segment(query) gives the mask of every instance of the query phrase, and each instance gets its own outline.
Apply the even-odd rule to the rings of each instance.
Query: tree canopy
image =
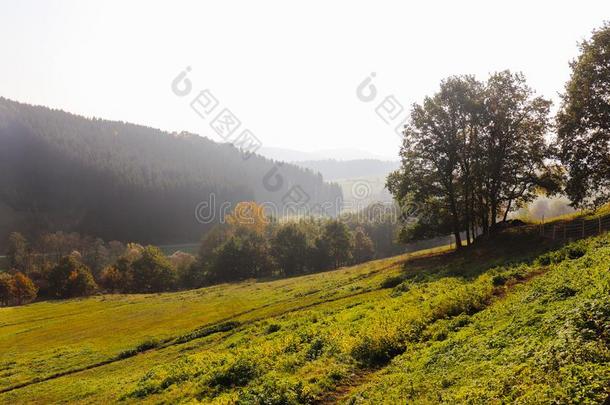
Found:
[[[610,201],[610,23],[606,23],[603,27],[594,31],[591,39],[580,44],[580,55],[571,64],[572,73],[563,95],[561,107],[557,117],[557,138],[559,157],[568,170],[568,178],[565,191],[575,207],[596,207]]]
[[[552,151],[543,138],[549,130],[549,114],[550,101],[537,97],[527,85],[523,75],[502,71],[491,75],[486,82],[477,81],[473,76],[455,76],[442,81],[439,92],[412,107],[410,122],[405,127],[401,155],[402,167],[388,177],[387,186],[402,207],[418,204],[419,209],[419,222],[410,225],[404,235],[411,239],[453,233],[457,248],[461,247],[462,232],[465,232],[467,244],[478,234],[489,235],[494,231],[498,219],[506,219],[508,212],[532,200],[541,188],[553,193],[558,187],[557,169],[546,162]]]

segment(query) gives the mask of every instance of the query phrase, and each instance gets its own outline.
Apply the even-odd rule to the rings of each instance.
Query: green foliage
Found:
[[[478,403],[602,403],[607,397],[610,380],[607,365],[610,360],[610,320],[608,260],[610,256],[610,238],[605,237],[581,241],[562,248],[562,260],[554,263],[546,273],[535,278],[527,278],[527,271],[536,272],[536,265],[492,270],[492,280],[501,275],[505,280],[503,286],[519,280],[525,284],[512,287],[511,292],[497,302],[469,316],[465,315],[435,321],[424,331],[422,343],[413,343],[380,374],[354,392],[350,399],[363,403],[406,401],[416,403],[440,402],[455,403],[473,402]],[[569,259],[569,251],[585,252],[580,258]]]
[[[44,303],[18,308],[13,324],[0,327],[0,353],[10,353],[16,339],[32,342],[18,354],[15,366],[0,356],[0,373],[11,372],[0,388],[68,369],[110,359],[111,364],[0,395],[0,401],[27,402],[34,399],[50,402],[71,401],[86,396],[88,401],[115,402],[121,399],[154,403],[314,403],[344,400],[359,403],[503,403],[598,403],[604,401],[610,381],[607,366],[610,356],[608,339],[610,279],[608,267],[610,239],[606,236],[565,246],[565,260],[540,267],[531,248],[544,248],[519,235],[520,240],[477,246],[457,254],[419,254],[372,262],[336,271],[265,282],[234,283],[177,293],[94,297],[78,302]],[[392,289],[379,289],[380,284],[393,276],[406,280]],[[111,318],[116,328],[93,327]],[[585,251],[580,258],[568,259],[569,251]],[[113,363],[120,352],[128,352],[120,363]],[[69,341],[78,329],[78,339]]]
[[[160,346],[162,342],[155,339],[149,339],[139,344],[134,348],[123,351],[117,355],[117,359],[123,359],[131,357],[135,355]]]
[[[546,160],[552,154],[543,137],[549,128],[548,116],[550,101],[534,96],[534,92],[526,85],[524,75],[503,71],[491,75],[485,83],[479,82],[472,76],[454,76],[442,81],[438,92],[413,107],[409,123],[405,128],[401,153],[402,167],[388,177],[387,187],[404,210],[408,210],[416,204],[418,208],[418,222],[406,224],[407,228],[402,234],[403,238],[417,238],[444,235],[448,232],[453,233],[457,248],[461,248],[461,232],[466,231],[468,245],[471,232],[478,228],[487,236],[494,232],[499,218],[506,220],[509,211],[535,198],[541,188],[551,193],[558,192],[559,172],[555,167],[547,165]]]
[[[354,233],[353,240],[354,244],[353,249],[354,250],[353,255],[354,263],[362,263],[370,260],[374,257],[375,253],[374,245],[372,240],[367,234],[363,227],[357,227]]]
[[[568,245],[562,248],[555,251],[546,253],[540,256],[536,259],[536,263],[543,266],[547,266],[553,264],[557,264],[569,259],[572,260],[577,259],[585,255],[588,244],[588,241],[581,240]]]
[[[276,378],[265,378],[258,384],[252,387],[248,387],[240,392],[236,403],[240,405],[248,405],[252,404],[261,405],[293,405],[310,404],[315,403],[315,398],[307,393],[303,386],[303,382],[292,382],[282,378],[274,377]]]
[[[566,186],[566,192],[575,206],[583,207],[600,206],[610,200],[610,163],[608,159],[610,152],[610,104],[608,103],[610,80],[610,23],[606,22],[601,28],[593,31],[591,39],[581,43],[579,57],[571,63],[572,73],[562,98],[562,104],[557,117],[557,145],[560,159],[568,171],[569,176]]]
[[[161,250],[153,246],[147,246],[142,251],[140,257],[131,264],[130,275],[131,290],[137,292],[151,292],[168,291],[174,288],[177,278],[176,271]]]
[[[269,248],[268,243],[264,236],[254,230],[244,227],[238,227],[229,238],[227,241],[214,251],[215,257],[210,269],[210,275],[211,279],[217,282],[240,280],[255,277],[263,277],[271,275],[272,271],[272,264],[269,257]]]
[[[266,327],[265,332],[267,334],[275,333],[281,329],[281,325],[275,323],[271,323]]]
[[[396,356],[404,352],[405,348],[404,342],[396,335],[385,335],[374,337],[366,335],[352,347],[350,355],[364,366],[369,367],[373,367],[383,365]]]
[[[324,227],[320,240],[321,246],[324,246],[324,252],[328,252],[329,257],[335,268],[348,264],[352,257],[352,252],[353,242],[350,231],[346,224],[340,221],[329,221]]]
[[[235,321],[228,321],[215,325],[207,327],[199,328],[187,334],[179,336],[175,340],[176,343],[185,343],[195,339],[203,338],[212,334],[222,332],[226,332],[231,330],[239,326],[239,322]]]
[[[402,276],[391,276],[393,277],[389,277],[382,282],[381,284],[381,288],[394,288],[398,286],[402,283],[403,283],[404,279]]]
[[[260,372],[257,364],[252,358],[245,356],[240,356],[215,369],[214,370],[209,378],[208,382],[208,386],[224,389],[243,386],[247,384],[257,376]]]
[[[352,213],[341,213],[341,220],[347,224],[354,234],[354,245],[358,244],[356,232],[360,229],[372,240],[374,250],[372,257],[381,258],[397,255],[404,252],[404,246],[398,238],[398,233],[401,228],[400,223],[397,219],[398,206],[379,203],[372,203],[360,211]],[[363,238],[364,246],[364,257],[369,255],[366,238]],[[356,252],[359,248],[355,246],[355,250],[354,254],[356,262],[359,262],[361,253]],[[408,212],[405,214],[414,216],[417,212]]]
[[[90,295],[98,288],[89,269],[74,256],[70,255],[65,257],[54,267],[50,271],[48,275],[49,288],[48,289],[50,296],[57,298],[66,298]]]
[[[279,227],[276,232],[270,243],[270,251],[281,272],[286,275],[304,274],[308,261],[307,255],[310,253],[306,233],[301,229],[297,223],[288,223]]]

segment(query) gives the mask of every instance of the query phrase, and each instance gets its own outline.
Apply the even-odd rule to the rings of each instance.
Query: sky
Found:
[[[310,1],[306,2],[276,1],[50,1],[4,0],[0,3],[0,96],[26,103],[49,106],[85,116],[138,123],[172,132],[188,131],[222,141],[209,125],[214,116],[199,116],[189,105],[204,89],[214,97],[220,108],[226,108],[267,147],[279,147],[306,151],[347,148],[358,149],[396,160],[401,141],[394,130],[408,114],[411,105],[434,93],[442,79],[456,74],[473,74],[483,80],[492,72],[507,69],[523,72],[532,88],[556,103],[570,74],[569,61],[578,55],[578,43],[589,37],[592,30],[610,18],[610,1],[561,2],[557,1]],[[172,81],[187,68],[191,91],[182,97],[172,90]]]

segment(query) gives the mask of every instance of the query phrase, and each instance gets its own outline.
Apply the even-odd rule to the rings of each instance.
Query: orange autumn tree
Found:
[[[236,227],[243,227],[254,231],[259,234],[263,234],[269,222],[269,220],[265,214],[265,211],[263,206],[253,201],[242,201],[236,205],[232,213],[226,216],[226,222],[230,225]]]
[[[37,297],[38,288],[34,284],[31,279],[21,272],[17,272],[14,276],[14,285],[13,294],[17,305],[21,305],[32,301]]]

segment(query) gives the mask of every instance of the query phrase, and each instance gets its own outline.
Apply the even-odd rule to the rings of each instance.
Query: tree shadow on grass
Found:
[[[522,227],[504,230],[492,238],[477,240],[474,244],[459,251],[443,252],[407,259],[403,266],[403,278],[408,279],[413,279],[417,281],[433,281],[445,277],[459,277],[467,280],[471,280],[493,268],[500,267],[511,267],[523,264],[530,264],[539,256],[545,253],[559,248],[569,242],[553,241],[541,237],[535,229]]]

